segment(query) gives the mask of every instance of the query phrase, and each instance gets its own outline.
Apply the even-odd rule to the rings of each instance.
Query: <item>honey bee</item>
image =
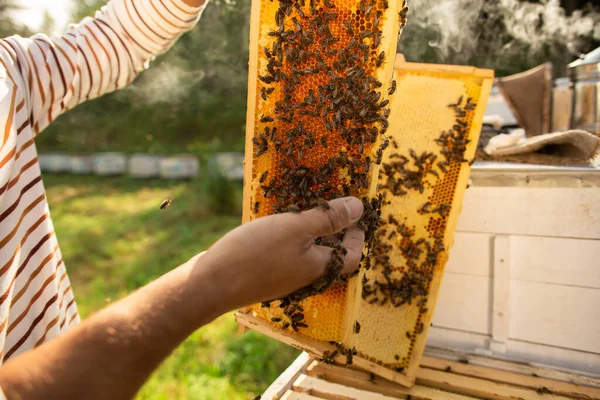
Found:
[[[357,321],[355,321],[354,326],[354,332],[355,334],[359,334],[361,329],[361,324]]]
[[[379,55],[376,62],[376,66],[380,68],[383,63],[385,58],[385,51],[382,51]]]
[[[397,88],[397,84],[396,80],[393,80],[390,88],[388,92],[390,96],[396,92]]]
[[[319,198],[317,202],[319,206],[326,210],[329,210],[331,208],[328,202],[324,199],[323,198]]]
[[[171,198],[167,198],[162,202],[160,206],[160,210],[164,210],[171,205],[172,201],[172,199]]]

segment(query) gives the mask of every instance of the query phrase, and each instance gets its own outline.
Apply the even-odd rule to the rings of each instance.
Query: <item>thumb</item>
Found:
[[[354,197],[346,197],[333,200],[329,202],[329,210],[320,207],[301,213],[302,225],[311,236],[320,237],[334,234],[339,232],[355,223],[361,218],[364,208],[362,202],[358,199]]]

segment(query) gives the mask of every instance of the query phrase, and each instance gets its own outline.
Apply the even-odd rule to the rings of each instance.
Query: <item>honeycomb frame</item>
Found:
[[[362,307],[353,315],[362,323],[365,340],[361,344],[360,335],[353,335],[348,346],[356,346],[359,355],[386,368],[400,372],[414,382],[424,350],[442,280],[445,265],[448,258],[476,150],[483,119],[494,76],[494,71],[471,67],[414,63],[406,62],[400,54],[396,60],[395,73],[399,95],[390,115],[391,128],[389,135],[392,144],[389,150],[384,153],[379,190],[385,197],[381,211],[383,222],[377,242],[390,245],[382,248],[393,266],[389,276],[400,282],[405,275],[415,276],[427,257],[435,255],[427,269],[430,279],[423,288],[426,294],[403,298],[396,292],[396,296],[380,296],[378,301],[371,305],[376,296],[366,296],[363,285]],[[399,162],[407,177],[417,172],[411,151],[420,158],[428,152],[436,155],[436,160],[421,171],[423,188],[412,187],[406,182],[398,183],[394,192],[389,188],[387,172],[390,164]],[[463,151],[441,153],[449,144],[448,133],[457,128],[458,120],[467,121],[464,131],[468,140]],[[378,327],[377,318],[383,318],[397,330],[395,336]],[[360,275],[371,281],[379,274],[378,267],[374,267]],[[410,258],[407,253],[415,251],[420,242],[422,251],[419,257]],[[409,259],[419,265],[408,266]],[[461,102],[464,108],[451,106]],[[390,214],[396,224],[390,224]],[[425,251],[430,245],[435,250]],[[469,102],[472,106],[464,107]],[[395,288],[404,286],[396,284]]]
[[[425,344],[427,329],[409,341],[412,347],[410,360],[401,360],[403,366],[389,359],[383,360],[373,356],[368,350],[364,350],[358,337],[369,337],[369,324],[362,323],[362,335],[357,335],[355,324],[364,309],[362,278],[369,273],[363,264],[361,276],[331,290],[344,290],[343,299],[338,301],[328,313],[333,327],[326,335],[304,334],[281,328],[270,320],[281,317],[257,305],[240,310],[236,317],[238,323],[298,348],[324,357],[334,355],[337,347],[329,342],[338,342],[348,349],[356,346],[358,353],[354,358],[354,365],[406,386],[413,385],[416,373]],[[256,169],[257,152],[253,140],[262,129],[258,120],[262,114],[259,99],[263,94],[258,76],[264,73],[266,66],[261,62],[259,44],[263,47],[266,32],[261,9],[270,0],[254,0],[252,4],[251,23],[247,130],[243,214],[243,222],[247,222],[258,216],[266,215],[263,210],[255,211],[257,187],[256,183],[261,171]],[[387,56],[384,68],[375,72],[381,73],[384,93],[390,89],[393,68],[397,80],[406,75],[431,75],[449,79],[470,80],[479,82],[481,89],[474,120],[470,127],[472,143],[468,147],[465,157],[474,156],[477,139],[472,132],[479,132],[487,98],[489,94],[493,72],[466,67],[446,66],[393,62],[396,44],[394,26],[399,24],[388,23],[386,27],[394,39],[386,40]],[[449,249],[468,175],[468,164],[459,168],[459,179],[456,183],[458,204],[449,212],[445,227],[445,249]],[[418,322],[423,324],[431,319],[447,254],[446,250],[439,257],[439,267],[434,275],[427,303],[429,310]],[[388,136],[393,138],[401,129],[402,105],[394,96],[390,99],[391,117]],[[327,304],[328,292],[315,296],[317,304],[311,310],[319,315],[313,318],[307,317],[307,325],[322,324],[327,318],[327,313],[320,304]],[[378,165],[373,165],[369,188],[361,192],[373,197],[376,192],[375,180],[379,171]],[[390,12],[395,14],[405,7],[399,1]],[[370,150],[371,157],[382,141],[379,137]],[[339,354],[330,360],[343,363],[346,358]],[[416,129],[411,134],[415,139],[422,133]],[[385,163],[389,149],[382,158]],[[402,91],[401,83],[396,90]],[[356,5],[361,2],[352,0]]]
[[[353,68],[337,69],[336,63],[343,59],[342,50],[353,49],[345,54],[356,52],[356,48],[362,45],[366,46],[368,57],[353,65],[362,65],[353,72],[363,72],[362,76],[373,78],[368,83],[368,95],[377,95],[377,112],[385,117],[385,121],[376,118],[363,128],[375,131],[374,140],[366,141],[364,132],[361,143],[350,143],[339,128],[325,129],[321,121],[333,117],[315,118],[321,126],[313,126],[310,118],[295,113],[295,118],[304,124],[302,128],[315,138],[316,146],[310,146],[310,155],[317,154],[317,167],[343,152],[352,161],[365,165],[363,173],[355,179],[349,167],[338,167],[326,184],[334,189],[321,198],[328,200],[327,194],[340,195],[348,188],[348,194],[369,201],[375,199],[378,168],[377,155],[387,129],[387,105],[393,101],[388,95],[392,82],[395,54],[402,21],[397,18],[406,9],[404,1],[390,3],[385,0],[347,0],[330,2],[335,8],[327,7],[328,0],[305,0],[304,13],[308,14],[309,4],[313,2],[320,8],[316,18],[333,13],[338,14],[338,19],[327,22],[338,41],[324,51],[315,42],[306,52],[323,52],[323,64],[329,65],[329,71],[322,70],[317,76],[305,75],[299,79],[310,80],[306,89],[303,82],[293,82],[302,92],[294,101],[298,102],[314,88],[313,97],[321,96],[321,89],[334,70],[340,77]],[[281,35],[277,33],[278,5],[285,1],[253,0],[251,15],[249,77],[243,215],[243,222],[272,213],[269,207],[279,206],[276,196],[269,196],[266,189],[282,170],[279,164],[295,155],[295,151],[282,155],[277,147],[288,144],[290,137],[282,136],[283,132],[289,133],[297,122],[279,120],[282,108],[290,109],[290,99],[285,101],[286,90],[280,88],[289,82],[282,78],[278,85],[271,85],[271,78],[281,71],[288,77],[300,71],[308,71],[315,67],[314,61],[297,63],[290,69],[285,63],[290,54],[283,47],[283,60],[275,58],[279,49],[274,44]],[[344,317],[350,292],[357,290],[356,283],[351,281],[333,287],[324,293],[308,298],[302,305],[317,312],[304,312],[307,326],[302,332],[309,338],[341,342],[348,324]],[[293,18],[287,18],[285,32],[315,29],[294,11]],[[275,310],[262,308],[256,304],[253,311],[266,320],[286,320],[285,316]],[[339,318],[327,327],[322,327],[322,321],[327,321]],[[327,55],[332,47],[340,53],[332,57]],[[342,93],[356,96],[356,92],[342,88]],[[352,121],[344,119],[345,126],[354,128]],[[332,106],[335,92],[327,103]],[[332,305],[328,311],[321,305]],[[305,163],[309,168],[318,169],[309,163]],[[351,21],[349,29],[343,21]],[[292,144],[296,143],[298,137],[292,137]],[[327,38],[327,32],[317,34]],[[326,146],[320,140],[326,136]],[[330,112],[338,117],[339,111]],[[274,126],[279,130],[273,135]],[[362,185],[357,181],[364,177]],[[343,85],[352,86],[354,81]],[[372,114],[368,109],[367,118]],[[344,100],[343,106],[350,104]],[[293,4],[302,4],[300,0]]]

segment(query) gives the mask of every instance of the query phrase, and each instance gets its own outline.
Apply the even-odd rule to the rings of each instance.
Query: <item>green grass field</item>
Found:
[[[121,177],[117,178],[83,177],[45,175],[44,180],[49,200],[51,213],[81,314],[84,318],[184,262],[197,253],[206,249],[220,237],[240,223],[241,215],[235,212],[215,211],[215,187],[205,183],[206,179],[187,182],[173,182],[158,180],[144,181]],[[156,372],[139,393],[138,399],[251,399],[266,388],[297,356],[298,351],[253,332],[243,335],[238,332],[231,313],[197,331],[174,352]],[[241,185],[236,185],[233,189],[233,210],[239,210],[241,202]],[[165,211],[158,210],[160,204],[165,197],[173,197],[173,204]]]

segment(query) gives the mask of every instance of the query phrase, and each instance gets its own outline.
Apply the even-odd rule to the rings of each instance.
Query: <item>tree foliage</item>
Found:
[[[5,37],[17,34],[22,35],[28,35],[29,31],[26,27],[15,22],[12,16],[13,12],[21,9],[20,5],[16,1],[10,0],[0,0],[0,37],[4,38]]]
[[[589,52],[600,45],[600,8],[594,8],[591,4],[567,17],[558,0],[521,1],[517,0],[409,0],[413,12],[409,12],[407,25],[400,43],[399,49],[409,61],[470,65],[494,69],[499,77],[527,70],[548,61],[553,62],[556,76],[565,76],[566,65],[583,53]]]
[[[82,105],[59,119],[37,141],[42,150],[96,151],[115,150],[150,152],[195,152],[202,155],[214,150],[243,150],[246,111],[249,20],[251,0],[211,0],[197,28],[182,37],[168,53],[161,57],[128,88]],[[587,52],[600,44],[600,14],[591,8],[576,12],[568,18],[556,0],[541,0],[534,2],[515,0],[409,0],[411,11],[399,48],[409,61],[436,63],[464,64],[495,69],[498,76],[520,72],[549,60],[555,63],[557,74],[564,74],[564,66],[582,52]],[[74,7],[74,21],[92,15],[106,0],[80,0]]]

